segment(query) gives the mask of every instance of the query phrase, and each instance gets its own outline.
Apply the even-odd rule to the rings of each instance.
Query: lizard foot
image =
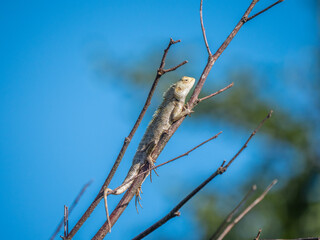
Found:
[[[135,201],[135,205],[137,213],[139,214],[138,207],[137,206],[137,202],[139,204],[141,208],[143,208],[140,202],[141,198],[140,192],[143,193],[141,187],[142,186],[140,186],[137,191],[136,194]]]
[[[155,166],[154,163],[155,161],[150,157],[152,156],[148,156],[147,159],[147,160],[149,164],[150,178],[151,183],[152,181],[152,170],[154,171],[157,176],[159,176],[154,167]]]
[[[195,112],[194,111],[188,108],[187,108],[184,110],[184,114],[190,116],[192,115],[190,114]]]

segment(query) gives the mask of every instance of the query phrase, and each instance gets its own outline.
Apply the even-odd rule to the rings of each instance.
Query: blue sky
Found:
[[[199,1],[59,1],[8,1],[2,4],[0,11],[0,24],[2,35],[0,42],[1,63],[0,98],[0,170],[1,190],[0,195],[2,238],[7,239],[45,239],[50,237],[63,213],[63,204],[69,205],[85,183],[91,179],[95,179],[70,218],[72,227],[92,200],[109,171],[125,137],[129,132],[143,103],[143,97],[132,94],[131,89],[110,81],[102,85],[90,61],[90,55],[98,51],[107,52],[109,59],[121,59],[124,66],[142,58],[151,49],[162,52],[170,37],[183,40],[176,48],[181,48],[188,57],[187,46],[197,46],[199,57],[204,62],[190,62],[189,65],[199,66],[195,76],[199,76],[206,58],[199,23]],[[242,144],[250,130],[234,133],[231,128],[220,129],[204,122],[202,126],[196,126],[187,120],[168,145],[166,150],[159,158],[160,162],[180,154],[223,129],[223,136],[182,160],[159,171],[161,177],[144,185],[143,208],[138,216],[132,203],[114,228],[109,239],[126,239],[135,235],[159,218],[190,190],[215,169],[222,159],[230,157],[234,152],[226,152],[231,142],[235,150]],[[303,53],[312,49],[318,44],[315,32],[316,16],[308,4],[298,0],[288,0],[244,26],[213,69],[218,76],[223,76],[229,63],[240,64],[246,62],[256,67],[281,67],[289,64],[305,66],[309,57]],[[218,1],[204,2],[204,19],[210,45],[213,50],[222,42],[241,16],[250,1]],[[198,230],[191,223],[191,214],[187,206],[183,211],[183,216],[170,222],[154,236],[158,236],[185,237],[187,233],[190,239],[196,236]],[[149,119],[145,119],[117,172],[111,187],[116,187],[122,180],[131,163],[131,158]],[[106,219],[102,204],[74,239],[89,239]],[[241,157],[241,165],[257,154],[257,150],[249,148]],[[193,179],[187,175],[194,167],[192,160],[201,161],[200,168],[195,170]],[[254,11],[261,10],[272,1],[261,0]],[[215,154],[215,163],[209,163],[204,160],[208,154]],[[235,173],[242,167],[236,163],[230,171]],[[234,173],[228,185],[235,184],[238,180]],[[219,187],[222,182],[218,180],[215,184],[211,184],[209,188]],[[110,197],[111,205],[116,203],[119,197]],[[126,224],[126,231],[120,231],[120,226]],[[189,66],[185,66],[185,72],[191,71]],[[185,139],[191,140],[180,144]],[[255,144],[259,145],[259,138]]]

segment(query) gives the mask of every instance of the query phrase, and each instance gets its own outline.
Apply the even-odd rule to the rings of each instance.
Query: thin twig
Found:
[[[125,139],[122,147],[112,168],[109,173],[107,178],[101,188],[97,196],[83,215],[71,231],[67,238],[68,240],[72,239],[77,232],[81,227],[85,221],[86,221],[102,199],[104,190],[108,187],[127,149],[129,144],[142,120],[151,102],[151,99],[154,93],[156,87],[162,75],[163,75],[167,72],[174,71],[170,69],[168,70],[164,70],[165,62],[168,52],[171,46],[181,41],[180,40],[174,41],[171,37],[170,42],[165,50],[161,60],[160,66],[157,72],[155,79],[149,92],[148,96],[144,105],[132,129],[129,134]],[[184,62],[173,68],[175,69],[185,64],[186,62],[185,60]]]
[[[210,141],[218,137],[222,132],[221,130],[219,133],[210,138],[196,146],[185,153],[174,158],[163,163],[152,167],[146,171],[140,173],[136,176],[131,179],[128,180],[123,183],[118,187],[114,189],[113,190],[108,192],[108,196],[110,194],[112,194],[118,190],[120,188],[130,182],[135,180],[137,178],[153,170],[163,166],[176,160],[183,157],[188,155],[193,151]]]
[[[215,232],[211,237],[210,239],[216,239],[217,237],[229,222],[231,222],[231,221],[233,217],[238,211],[241,206],[247,201],[249,197],[256,189],[257,188],[256,185],[253,185],[250,189],[249,191],[236,207],[230,212],[226,218],[220,225]]]
[[[205,44],[209,57],[213,56],[212,55],[212,54],[209,47],[207,40],[206,34],[205,32],[205,28],[203,22],[203,15],[202,10],[203,4],[203,0],[201,0],[200,3],[200,20],[202,32]]]
[[[177,212],[179,212],[180,208],[183,206],[195,195],[204,187],[217,176],[223,174],[238,155],[243,151],[244,147],[243,146],[229,162],[225,167],[224,165],[226,161],[223,161],[223,162],[219,168],[208,178],[203,182],[188,195],[180,202],[164,217],[158,221],[150,227],[132,239],[135,240],[141,239],[148,235],[155,230],[160,227],[168,221],[173,218],[177,216]],[[266,119],[268,119],[270,114],[268,114],[268,115],[259,125],[253,132],[250,136],[246,142],[244,146],[248,144],[248,143],[259,129]]]
[[[69,215],[71,214],[73,210],[76,206],[79,201],[88,187],[90,186],[93,181],[94,180],[91,180],[83,186],[81,190],[77,196],[74,200],[69,209]],[[55,231],[50,238],[50,240],[53,240],[57,234],[58,234],[60,230],[63,225],[64,221],[64,218],[62,218],[57,227]]]
[[[64,206],[64,238],[62,239],[66,239],[66,238],[68,234],[68,208],[65,204]]]
[[[285,0],[280,0],[278,1],[266,8],[250,17],[246,20],[247,22],[251,20],[264,12],[268,10],[274,6],[284,1]]]
[[[267,120],[272,116],[273,110],[270,110],[268,114],[264,119],[252,133],[246,142],[236,155],[231,159],[225,167],[228,168],[236,158],[247,146],[247,145],[251,139],[257,132],[262,126],[265,122]]]
[[[253,239],[255,240],[259,240],[260,238],[261,233],[262,229],[259,229],[259,230],[255,238]]]
[[[133,181],[143,175],[145,175],[149,172],[167,164],[172,162],[189,154],[193,151],[210,141],[218,137],[222,132],[221,130],[221,132],[201,143],[185,153],[181,155],[163,163],[156,166],[151,167],[146,170],[141,172],[133,178],[126,181],[116,188],[111,191],[108,192],[106,196],[114,193],[123,186]],[[111,232],[111,229],[112,225],[108,210],[106,197],[105,196],[106,212],[107,216],[107,220],[109,232]],[[138,202],[140,205],[142,207],[139,201]]]
[[[216,61],[221,55],[241,28],[245,23],[242,19],[247,19],[252,10],[256,4],[258,0],[253,0],[244,14],[241,19],[229,35],[219,48],[212,56],[208,58],[208,62],[203,71],[198,82],[188,103],[189,106],[193,106],[196,102],[203,86],[206,80],[208,75],[212,68],[212,67]],[[182,121],[182,119],[180,123],[176,123],[180,125]]]
[[[259,203],[263,200],[266,195],[270,190],[277,182],[279,180],[275,179],[257,199],[253,202],[241,213],[240,213],[238,217],[234,219],[232,223],[229,224],[217,239],[218,240],[222,240],[230,231],[246,214],[250,211]]]
[[[233,81],[232,83],[216,92],[209,95],[205,97],[198,99],[197,104],[212,97],[217,95],[227,90],[233,86],[234,86],[234,85]]]
[[[182,62],[176,66],[168,69],[163,69],[164,74],[165,73],[173,71],[185,64],[189,62],[186,60]]]

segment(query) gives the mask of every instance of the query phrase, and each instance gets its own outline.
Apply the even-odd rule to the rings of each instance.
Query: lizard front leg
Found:
[[[183,102],[178,102],[172,112],[171,117],[171,122],[175,122],[182,118],[183,117],[187,115],[189,115],[195,111],[191,110],[186,106],[185,107]]]

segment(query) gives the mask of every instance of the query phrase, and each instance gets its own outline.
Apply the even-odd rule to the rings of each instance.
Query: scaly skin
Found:
[[[152,120],[151,120],[134,156],[132,165],[124,181],[124,182],[128,181],[137,175],[140,169],[145,162],[144,161],[146,154],[151,155],[148,150],[148,146],[157,144],[162,134],[168,130],[172,123],[178,120],[182,117],[190,113],[190,110],[183,110],[185,100],[187,96],[194,84],[195,80],[194,78],[186,77],[182,77],[178,82],[170,86],[170,87],[164,94],[162,103],[156,111],[153,116]],[[117,191],[112,194],[116,195],[121,194],[129,188],[132,183],[133,182],[129,182],[121,187]]]
[[[146,160],[149,162],[150,166],[152,166],[154,161],[151,158],[152,151],[154,147],[158,142],[162,134],[166,132],[172,124],[174,122],[178,120],[182,117],[191,113],[190,109],[184,109],[185,101],[187,96],[194,84],[195,80],[194,78],[183,76],[179,81],[172,85],[170,87],[163,95],[163,102],[156,111],[153,116],[152,120],[151,120],[134,156],[132,165],[124,181],[122,186],[115,191],[108,188],[106,189],[104,194],[107,214],[108,217],[107,201],[106,197],[110,194],[117,195],[121,194],[125,191],[130,187],[132,183],[131,179],[138,175],[140,168],[145,164]],[[139,191],[136,195],[139,196]]]

